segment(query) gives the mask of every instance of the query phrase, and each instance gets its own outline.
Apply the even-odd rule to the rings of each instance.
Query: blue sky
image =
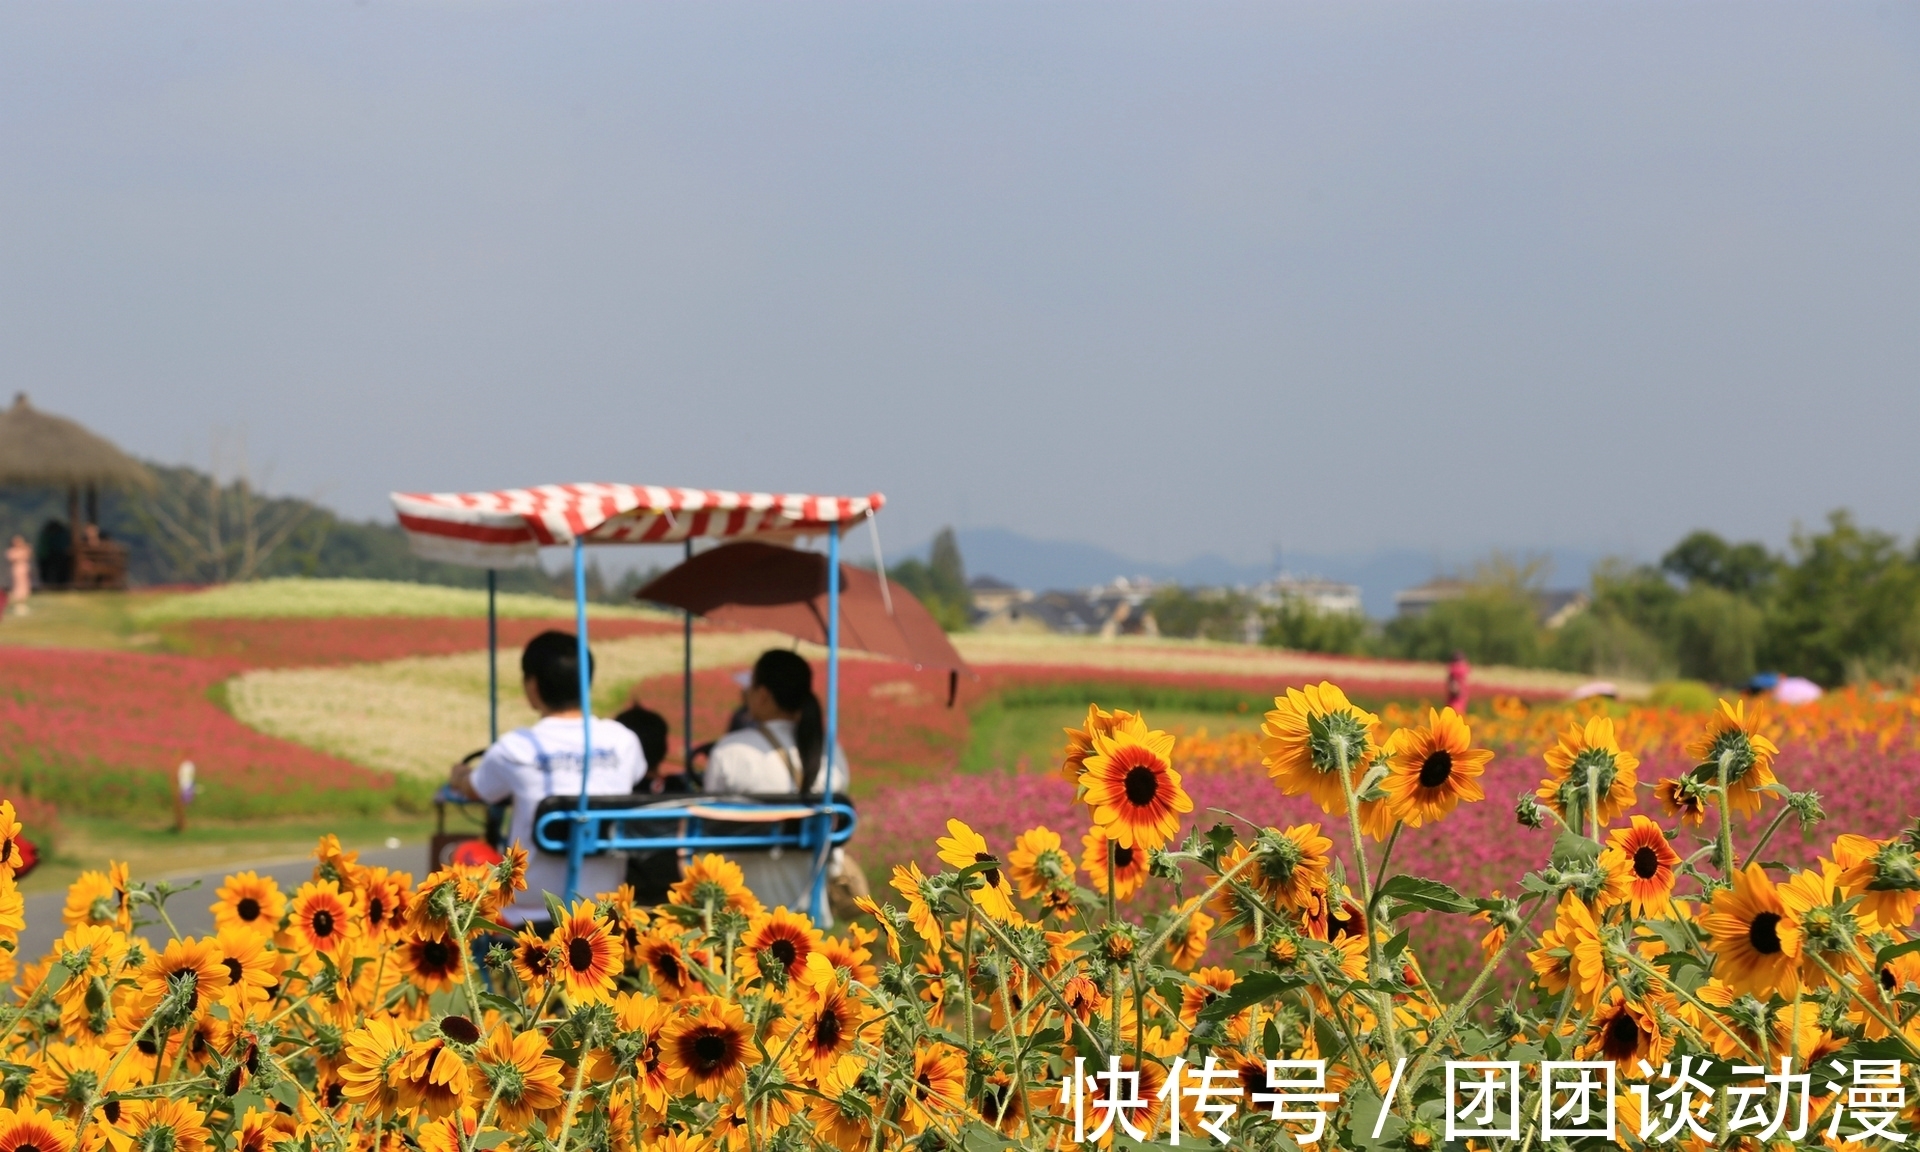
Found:
[[[376,516],[389,489],[493,487],[571,479],[888,493],[887,536],[903,548],[947,522],[1087,542],[1152,561],[1409,548],[1460,558],[1491,546],[1656,554],[1697,525],[1775,541],[1840,504],[1902,535],[1920,528],[1911,433],[1920,415],[1920,7],[1891,3],[816,4],[368,3],[8,4],[0,19],[0,381],[152,458],[207,464],[216,431],[273,487]]]

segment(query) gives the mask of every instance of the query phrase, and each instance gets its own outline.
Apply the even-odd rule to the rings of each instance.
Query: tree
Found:
[[[1288,596],[1277,606],[1266,609],[1263,615],[1262,644],[1300,651],[1337,654],[1359,654],[1366,646],[1368,623],[1364,616],[1353,613],[1321,611],[1304,599]]]
[[[1437,602],[1419,615],[1397,618],[1386,625],[1384,636],[1389,652],[1411,659],[1446,660],[1459,650],[1475,663],[1530,665],[1539,662],[1542,650],[1536,598],[1545,576],[1548,562],[1540,556],[1523,561],[1498,551],[1476,565],[1462,596]]]
[[[1846,511],[1836,511],[1828,517],[1828,531],[1817,534],[1795,533],[1790,546],[1795,561],[1782,572],[1767,615],[1759,659],[1767,665],[1833,686],[1851,679],[1911,669],[1920,659],[1920,567],[1889,534],[1859,527]]]
[[[1160,634],[1167,637],[1205,639],[1230,642],[1244,642],[1249,619],[1253,614],[1253,603],[1245,594],[1228,589],[1194,589],[1172,585],[1156,589],[1148,599],[1146,609],[1151,613]]]
[[[1763,592],[1779,574],[1782,563],[1761,544],[1753,542],[1730,544],[1710,531],[1700,530],[1690,534],[1661,558],[1661,568],[1691,586],[1707,586],[1740,595],[1753,595]]]
[[[911,557],[889,568],[888,577],[919,599],[945,630],[952,632],[965,630],[971,619],[971,595],[967,588],[964,562],[952,527],[943,527],[933,540],[928,560]]]

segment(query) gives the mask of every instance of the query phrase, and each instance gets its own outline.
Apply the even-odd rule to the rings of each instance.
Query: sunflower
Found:
[[[1528,953],[1527,958],[1542,988],[1550,994],[1560,994],[1573,985],[1575,1006],[1585,1011],[1594,1005],[1608,980],[1604,948],[1599,936],[1599,927],[1588,907],[1572,891],[1562,895],[1554,926],[1540,934],[1540,949]]]
[[[1642,1061],[1659,1068],[1673,1048],[1674,1038],[1662,1022],[1660,1010],[1653,1004],[1630,999],[1615,986],[1599,1003],[1589,1021],[1584,1040],[1575,1051],[1579,1060],[1611,1060],[1620,1076],[1634,1075]]]
[[[284,968],[284,956],[270,949],[267,939],[248,929],[240,928],[222,929],[217,938],[217,945],[229,977],[228,1002],[238,1006],[270,1000]]]
[[[1384,783],[1393,816],[1413,828],[1442,819],[1460,802],[1476,802],[1485,798],[1479,779],[1493,754],[1490,750],[1473,748],[1469,726],[1450,706],[1439,711],[1429,710],[1429,724],[1423,728],[1403,728],[1392,733],[1384,748],[1390,771]]]
[[[528,994],[536,998],[544,992],[553,975],[557,960],[548,941],[528,927],[522,926],[511,943],[513,971]]]
[[[292,1119],[281,1112],[248,1108],[234,1137],[231,1152],[275,1152],[277,1145],[294,1139]]]
[[[715,1152],[715,1146],[709,1138],[698,1133],[682,1132],[671,1132],[646,1142],[647,1152]]]
[[[80,925],[68,929],[54,944],[53,951],[63,965],[68,966],[73,976],[54,994],[63,1000],[85,996],[91,980],[109,978],[115,975],[129,955],[130,939],[115,929],[104,925]]]
[[[965,1086],[967,1077],[966,1057],[959,1050],[945,1044],[933,1043],[915,1049],[912,1076],[898,1120],[902,1128],[915,1135],[925,1131],[937,1121],[948,1121],[966,1106]]]
[[[122,1135],[122,1142],[140,1150],[169,1150],[173,1152],[206,1152],[211,1131],[205,1126],[206,1114],[185,1100],[160,1098],[128,1101],[122,1104],[120,1120],[115,1126]]]
[[[615,979],[621,966],[614,940],[596,916],[593,901],[581,900],[575,903],[567,919],[556,926],[552,939],[559,958],[558,972],[563,988],[575,1002],[603,1002],[610,999]]]
[[[1094,734],[1094,754],[1087,757],[1080,782],[1093,824],[1121,845],[1144,851],[1165,846],[1178,833],[1181,814],[1193,811],[1193,805],[1170,761],[1175,738],[1164,731],[1148,731],[1144,736],[1123,729],[1111,735]]]
[[[631,885],[623,883],[608,897],[600,902],[600,915],[621,946],[622,955],[630,960],[634,957],[651,918],[647,911],[638,906],[636,894]]]
[[[673,1012],[668,1003],[657,997],[622,992],[613,1003],[618,1030],[632,1042],[635,1055],[631,1071],[645,1118],[655,1120],[664,1117],[668,1099],[669,1079],[664,1068],[659,1040]]]
[[[680,1011],[663,1029],[660,1037],[661,1067],[670,1082],[672,1095],[696,1094],[705,1101],[738,1094],[744,1082],[747,1068],[760,1062],[760,1055],[752,1042],[752,1030],[739,1004],[708,995],[683,1000]]]
[[[1141,718],[1125,710],[1106,711],[1090,703],[1085,727],[1081,729],[1064,729],[1068,742],[1061,768],[1062,776],[1070,783],[1078,785],[1084,771],[1086,759],[1095,752],[1095,736],[1111,736],[1122,730],[1144,736],[1147,730]]]
[[[780,986],[800,977],[807,967],[808,958],[820,945],[821,934],[806,917],[793,913],[783,906],[770,913],[763,913],[753,919],[740,944],[747,954],[747,963],[742,967],[747,978],[765,978]]]
[[[878,982],[878,971],[870,961],[873,954],[867,946],[876,940],[879,936],[856,923],[849,925],[849,940],[831,936],[823,937],[819,945],[819,953],[835,968],[845,971],[857,983],[870,987]]]
[[[1685,746],[1685,753],[1699,764],[1693,775],[1703,783],[1716,784],[1724,767],[1728,786],[1727,800],[1732,809],[1746,815],[1760,809],[1764,802],[1763,789],[1777,781],[1770,766],[1779,749],[1762,729],[1762,718],[1757,703],[1753,716],[1747,717],[1744,700],[1729,702],[1722,699],[1702,732]]]
[[[1014,1134],[1025,1121],[1030,1109],[1029,1092],[1021,1091],[1014,1076],[1003,1068],[988,1075],[982,1084],[975,1111],[990,1126],[1005,1134]]]
[[[703,987],[697,975],[689,966],[680,944],[670,937],[656,932],[643,936],[635,957],[636,964],[648,973],[655,993],[662,999],[669,1002],[677,1001]]]
[[[1076,867],[1074,861],[1063,847],[1060,835],[1043,825],[1020,833],[1007,857],[1008,872],[1022,898],[1033,899],[1052,889],[1073,885]]]
[[[384,941],[400,930],[407,918],[409,899],[411,895],[411,875],[379,866],[360,869],[355,886],[356,903],[362,911],[363,934],[371,940]]]
[[[1237,974],[1231,969],[1209,966],[1194,972],[1182,989],[1179,1019],[1187,1028],[1192,1028],[1197,1024],[1200,1012],[1221,996],[1229,992],[1238,980]]]
[[[350,894],[343,894],[337,882],[330,880],[308,881],[296,891],[292,904],[290,926],[296,947],[305,952],[337,956],[354,932],[353,913]]]
[[[1110,842],[1100,830],[1096,828],[1088,831],[1082,838],[1083,852],[1081,863],[1088,874],[1088,884],[1103,896],[1108,892],[1110,874],[1115,900],[1122,901],[1130,899],[1143,884],[1148,874],[1148,858],[1146,853]],[[1109,854],[1112,860],[1110,872]]]
[[[401,1107],[416,1110],[435,1118],[451,1115],[469,1095],[472,1078],[468,1064],[446,1039],[436,1037],[414,1045],[407,1055],[389,1074],[389,1079],[399,1091]]]
[[[1176,915],[1184,913],[1186,918],[1175,927],[1166,944],[1169,965],[1180,971],[1190,971],[1205,953],[1209,944],[1209,933],[1215,925],[1215,919],[1199,908],[1200,895],[1195,894],[1176,910]]]
[[[70,926],[84,924],[111,926],[123,932],[132,932],[131,906],[128,898],[129,870],[125,862],[112,862],[107,873],[91,870],[82,872],[69,888],[63,912],[64,922]]]
[[[949,818],[946,825],[950,835],[937,840],[940,860],[957,869],[985,865],[976,875],[982,883],[969,889],[974,903],[987,915],[1000,922],[1014,922],[1019,918],[1012,902],[1012,887],[1006,875],[999,866],[999,858],[989,850],[986,840],[960,820]]]
[[[886,939],[889,958],[895,963],[899,963],[901,959],[900,937],[898,929],[890,915],[870,896],[856,896],[854,901],[856,909],[875,920],[880,925]]]
[[[1061,988],[1061,999],[1069,1015],[1084,1025],[1088,1024],[1096,1014],[1104,1010],[1108,1000],[1093,981],[1085,975],[1075,975]]]
[[[164,1002],[173,1003],[178,1013],[172,1020],[196,1019],[222,997],[230,987],[231,978],[217,943],[207,938],[170,940],[163,952],[148,957],[138,973],[141,1011],[152,1012]]]
[[[1610,716],[1594,715],[1583,724],[1571,723],[1544,756],[1551,776],[1542,782],[1535,795],[1576,830],[1589,820],[1588,799],[1590,792],[1597,797],[1598,824],[1604,828],[1634,806],[1638,759],[1620,749]]]
[[[516,842],[505,850],[501,860],[491,868],[491,887],[481,898],[480,908],[482,915],[489,919],[497,919],[503,911],[514,903],[517,894],[526,890],[528,886],[526,878],[529,859],[527,850]]]
[[[1713,1011],[1703,1011],[1692,1002],[1682,1002],[1674,1014],[1693,1027],[1722,1059],[1742,1063],[1755,1053],[1766,1052],[1776,1058],[1790,1053],[1802,1061],[1810,1058],[1821,1041],[1818,1003],[1809,999],[1793,1004],[1771,1009],[1762,997],[1739,993],[1717,978],[1707,980],[1693,993],[1693,1000]]]
[[[872,1104],[855,1089],[864,1065],[855,1056],[841,1056],[831,1071],[820,1077],[820,1094],[808,1100],[807,1116],[814,1139],[843,1152],[864,1152],[872,1146]]]
[[[0,1108],[0,1152],[70,1152],[75,1143],[75,1130],[73,1124],[49,1111],[35,1107],[29,1102],[18,1110]]]
[[[1714,892],[1710,911],[1700,918],[1701,925],[1711,936],[1711,949],[1719,956],[1714,975],[1736,994],[1749,993],[1764,997],[1776,992],[1790,999],[1798,990],[1799,931],[1782,902],[1777,888],[1758,863],[1734,874],[1734,887]]]
[[[1120,1118],[1124,1117],[1136,1130],[1150,1135],[1165,1124],[1167,1101],[1165,1068],[1158,1061],[1138,1059],[1130,1049],[1120,1057],[1122,1074],[1137,1073],[1137,1093],[1129,1085],[1125,1089],[1107,1079],[1091,1077],[1086,1093],[1089,1113],[1096,1115],[1110,1107],[1117,1119],[1102,1141],[1118,1148],[1122,1131]],[[1106,1095],[1120,1088],[1121,1096],[1110,1103],[1105,1102]]]
[[[1841,882],[1848,896],[1863,897],[1856,909],[1863,927],[1869,930],[1903,930],[1911,924],[1920,905],[1920,865],[1911,846],[1901,837],[1878,841],[1852,834],[1842,834],[1833,844],[1833,861],[1842,871]]]
[[[341,1058],[337,1070],[346,1098],[365,1104],[376,1116],[391,1116],[400,1108],[402,1101],[397,1085],[413,1045],[410,1028],[389,1015],[371,1017],[362,1027],[343,1036]]]
[[[1703,785],[1690,775],[1679,778],[1663,778],[1656,783],[1654,790],[1655,799],[1668,816],[1679,818],[1683,823],[1697,827],[1703,825],[1710,798]]]
[[[444,990],[461,982],[464,964],[464,950],[460,942],[441,936],[423,936],[411,935],[400,943],[394,954],[394,964],[399,971],[406,974],[416,987],[429,994]]]
[[[1252,850],[1261,857],[1249,872],[1241,875],[1268,900],[1280,909],[1305,910],[1319,906],[1328,887],[1333,845],[1317,823],[1289,826],[1283,831],[1263,829]],[[1222,858],[1222,871],[1230,869],[1239,859],[1229,861]]]
[[[478,1127],[473,1108],[463,1107],[455,1113],[420,1125],[414,1136],[422,1152],[466,1152]]]
[[[485,1043],[475,1054],[471,1101],[475,1107],[484,1108],[490,1099],[495,1109],[493,1123],[505,1131],[524,1131],[532,1122],[537,1112],[558,1108],[563,1103],[562,1061],[548,1054],[547,1038],[538,1031],[525,1031],[513,1036],[504,1024],[495,1028]]]
[[[908,918],[914,930],[929,946],[937,948],[942,943],[938,921],[925,895],[924,886],[927,878],[920,870],[916,862],[910,861],[906,866],[895,865],[890,885],[908,901]]]
[[[1674,869],[1681,861],[1658,825],[1646,816],[1634,814],[1629,827],[1612,830],[1601,863],[1612,873],[1623,874],[1626,879],[1626,896],[1635,917],[1668,918],[1671,914],[1671,899],[1675,884]]]
[[[0,800],[0,874],[11,879],[19,869],[25,866],[25,855],[21,845],[22,826],[17,817],[16,810],[10,800]]]
[[[828,968],[824,980],[810,981],[810,986],[819,989],[791,1026],[799,1028],[791,1052],[805,1074],[818,1081],[834,1069],[842,1057],[851,1053],[857,1040],[865,1039],[870,1045],[878,1042],[880,1023],[866,1006],[846,993],[824,958],[814,954],[814,966]]]
[[[251,870],[228,876],[217,892],[218,900],[210,906],[217,930],[243,929],[269,939],[277,930],[286,906],[286,900],[277,883],[271,876],[263,877]]]
[[[1289,688],[1285,697],[1275,697],[1275,709],[1266,713],[1261,746],[1268,773],[1286,795],[1306,794],[1329,815],[1347,814],[1346,789],[1339,774],[1342,767],[1357,774],[1375,761],[1379,751],[1374,739],[1379,717],[1353,706],[1341,690],[1328,682],[1299,689]]]
[[[685,865],[681,880],[669,888],[669,901],[674,904],[696,908],[713,908],[728,907],[750,916],[763,911],[759,901],[746,887],[743,873],[739,865],[717,854],[706,854],[694,858]]]
[[[1799,941],[1799,979],[1805,988],[1832,986],[1843,993],[1847,988],[1838,977],[1850,974],[1861,978],[1866,974],[1858,959],[1860,927],[1842,885],[1840,868],[1824,860],[1818,868],[1800,871],[1776,889],[1787,919]]]

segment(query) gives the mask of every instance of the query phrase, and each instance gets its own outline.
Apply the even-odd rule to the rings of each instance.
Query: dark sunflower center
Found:
[[[709,1032],[698,1036],[693,1042],[692,1046],[695,1057],[703,1071],[710,1070],[720,1065],[727,1058],[728,1046],[723,1037]]]
[[[14,1152],[42,1152],[41,1148],[35,1143],[28,1141],[14,1145]]]
[[[1001,876],[998,867],[985,869],[982,874],[990,887],[999,887]],[[978,852],[974,855],[976,863],[997,863],[997,858],[990,853]]]
[[[589,942],[583,938],[576,937],[569,942],[567,950],[568,965],[576,972],[586,972],[593,966],[593,950]]]
[[[547,948],[543,945],[532,945],[525,948],[523,954],[523,962],[526,968],[535,975],[545,975],[549,969],[549,954]]]
[[[1129,802],[1136,807],[1148,806],[1156,797],[1159,787],[1159,776],[1151,768],[1144,766],[1136,766],[1129,770],[1125,778],[1124,789]]]
[[[1764,955],[1778,955],[1783,949],[1777,929],[1781,916],[1770,912],[1761,912],[1755,916],[1749,927],[1748,935],[1751,946],[1758,952]]]
[[[239,983],[243,978],[244,970],[239,961],[229,957],[222,960],[229,975],[230,982]]]
[[[1134,848],[1120,845],[1114,845],[1114,858],[1116,869],[1124,869],[1130,867],[1134,860]]]
[[[1420,767],[1419,782],[1422,787],[1430,789],[1442,786],[1449,780],[1452,772],[1452,758],[1450,752],[1443,750],[1436,750],[1427,756]]]
[[[314,936],[321,938],[329,937],[333,934],[335,925],[334,918],[331,912],[324,910],[319,910],[314,913],[311,919],[312,932]]]
[[[816,1043],[820,1049],[830,1049],[836,1046],[841,1036],[841,1025],[837,1013],[829,1012],[820,1017],[816,1025]]]
[[[1652,880],[1658,871],[1660,862],[1658,855],[1652,847],[1642,846],[1635,851],[1633,858],[1633,872],[1643,880]]]
[[[798,956],[797,948],[791,940],[783,938],[777,938],[769,946],[769,950],[783,967],[792,968]]]
[[[1603,1054],[1609,1059],[1617,1061],[1629,1058],[1637,1051],[1640,1033],[1638,1025],[1630,1015],[1623,1012],[1609,1022],[1605,1030],[1602,1045]]]
[[[110,1123],[117,1124],[121,1117],[121,1102],[117,1101],[110,1101],[104,1105],[102,1111]]]
[[[1898,982],[1893,971],[1890,967],[1881,967],[1879,974],[1879,980],[1882,988],[1888,991],[1894,991],[1898,986]]]
[[[428,940],[421,949],[422,959],[429,968],[437,970],[451,967],[455,953],[451,945],[444,940]]]
[[[370,925],[377,926],[384,922],[385,916],[384,902],[376,897],[369,901],[368,908],[368,921]]]
[[[247,922],[251,922],[258,919],[262,912],[261,904],[253,897],[245,897],[238,902],[235,910],[240,919]]]
[[[681,968],[675,956],[669,952],[662,952],[657,957],[655,961],[656,970],[669,982],[678,983],[681,977]]]
[[[338,1108],[344,1100],[344,1085],[339,1083],[329,1084],[324,1095],[329,1109]]]

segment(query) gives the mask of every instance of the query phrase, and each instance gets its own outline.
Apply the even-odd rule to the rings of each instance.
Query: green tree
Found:
[[[1700,530],[1690,534],[1661,558],[1661,568],[1684,581],[1691,587],[1706,586],[1741,595],[1754,595],[1764,592],[1779,574],[1782,563],[1761,544],[1753,542],[1731,544],[1710,531]]]
[[[920,600],[943,628],[950,632],[962,631],[969,625],[971,614],[971,596],[968,590],[964,562],[952,527],[943,527],[933,540],[928,560],[911,557],[889,568],[888,576]]]
[[[1684,677],[1724,685],[1739,684],[1754,675],[1765,626],[1765,611],[1751,599],[1710,584],[1691,588],[1674,606],[1671,616],[1670,646],[1679,672]]]
[[[1910,670],[1920,659],[1920,564],[1901,551],[1893,535],[1859,527],[1846,511],[1830,513],[1827,531],[1817,534],[1795,533],[1790,544],[1794,562],[1782,571],[1767,614],[1759,658],[1764,664],[1832,686],[1853,678]]]
[[[1395,618],[1385,626],[1384,639],[1389,653],[1413,659],[1446,660],[1459,650],[1475,663],[1529,666],[1539,663],[1542,653],[1537,599],[1548,565],[1544,557],[1522,561],[1499,551],[1476,565],[1461,597],[1437,602],[1420,615]]]
[[[1338,654],[1358,654],[1365,650],[1368,633],[1368,620],[1361,614],[1323,612],[1301,598],[1287,597],[1277,606],[1264,610],[1261,642],[1265,645],[1301,651]]]
[[[1175,585],[1157,588],[1146,602],[1146,609],[1151,612],[1161,635],[1173,637],[1238,642],[1245,638],[1247,622],[1254,613],[1254,605],[1245,594],[1226,589],[1193,589]]]

